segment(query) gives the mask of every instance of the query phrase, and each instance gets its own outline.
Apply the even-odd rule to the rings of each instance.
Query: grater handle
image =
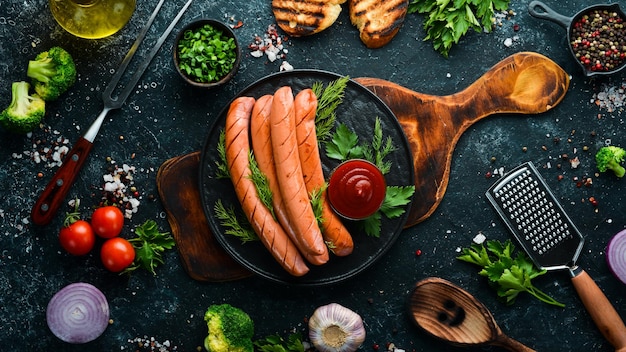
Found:
[[[618,352],[626,352],[626,327],[620,316],[608,299],[595,282],[584,270],[572,270],[572,283],[588,312],[591,316],[596,325],[607,340]]]

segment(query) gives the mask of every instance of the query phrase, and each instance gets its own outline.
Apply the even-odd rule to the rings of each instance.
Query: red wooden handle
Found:
[[[583,270],[582,270],[572,278],[572,283],[588,312],[601,332],[607,340],[618,351],[626,351],[626,328],[620,316],[605,295],[590,276]]]
[[[93,144],[84,138],[82,136],[65,157],[62,164],[48,184],[34,205],[31,212],[31,217],[34,224],[41,225],[46,225],[51,221],[60,206],[87,158]]]

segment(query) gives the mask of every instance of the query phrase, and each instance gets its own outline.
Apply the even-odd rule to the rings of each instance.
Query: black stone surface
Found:
[[[71,147],[102,109],[100,94],[154,6],[152,1],[140,0],[131,22],[119,33],[103,40],[84,40],[71,36],[55,23],[44,0],[0,0],[0,106],[10,104],[10,82],[26,79],[27,61],[52,45],[62,45],[75,56],[80,77],[74,87],[58,101],[48,105],[47,130],[39,130],[26,137],[0,133],[0,351],[141,351],[129,340],[146,337],[170,342],[169,350],[196,351],[207,333],[202,314],[210,304],[227,302],[245,309],[256,321],[256,337],[306,330],[306,319],[318,306],[335,301],[358,312],[364,319],[368,335],[362,350],[386,349],[387,342],[408,351],[438,351],[455,349],[422,333],[408,320],[406,305],[407,297],[416,281],[431,276],[445,277],[471,292],[490,309],[504,333],[540,351],[613,351],[598,331],[576,295],[566,273],[550,273],[535,280],[538,287],[566,305],[564,309],[550,307],[522,293],[513,306],[502,305],[477,268],[456,260],[458,249],[470,245],[477,234],[493,239],[506,240],[511,237],[483,195],[494,180],[485,174],[510,169],[527,160],[534,162],[587,239],[579,263],[595,279],[623,318],[626,313],[625,287],[608,270],[603,252],[610,237],[626,226],[624,182],[609,174],[596,174],[593,153],[609,139],[614,145],[626,145],[623,109],[604,110],[594,102],[595,93],[622,83],[624,74],[587,80],[570,56],[563,27],[528,16],[528,1],[510,1],[511,14],[491,33],[470,33],[455,46],[447,60],[432,50],[431,42],[423,42],[422,15],[408,15],[403,28],[390,44],[378,50],[367,49],[359,40],[357,31],[349,22],[346,8],[332,27],[313,37],[287,40],[288,62],[296,68],[322,69],[353,77],[371,76],[386,79],[423,93],[443,96],[463,89],[503,58],[520,51],[535,51],[550,57],[571,75],[570,89],[563,101],[547,113],[531,116],[501,114],[484,119],[468,129],[460,139],[454,153],[448,189],[440,206],[429,219],[404,231],[394,246],[372,268],[348,281],[320,289],[288,287],[255,277],[228,283],[203,283],[192,280],[182,269],[177,251],[169,251],[156,276],[140,271],[129,278],[105,272],[96,253],[77,259],[62,252],[56,235],[62,223],[62,213],[49,225],[41,227],[29,223],[30,208],[57,167],[33,161],[24,153],[57,138],[67,139]],[[237,77],[221,90],[202,91],[183,84],[172,65],[172,34],[122,109],[110,113],[95,143],[91,156],[67,198],[81,198],[84,213],[100,202],[102,179],[112,161],[136,167],[135,184],[142,198],[138,211],[126,224],[125,234],[148,219],[156,219],[161,227],[168,230],[166,216],[157,195],[155,179],[158,168],[166,159],[201,149],[209,125],[229,100],[252,82],[279,70],[280,60],[272,62],[245,54]],[[78,280],[91,283],[103,290],[109,301],[113,322],[99,339],[86,345],[70,346],[55,338],[45,325],[46,302],[62,287]],[[195,0],[177,28],[196,18],[210,17],[244,25],[235,31],[244,48],[273,23],[270,1]],[[146,52],[184,1],[167,1],[138,55]],[[591,3],[573,0],[550,3],[554,9],[570,17]],[[566,159],[579,158],[579,168],[572,169]],[[588,186],[578,186],[576,181],[589,177],[593,182]],[[590,197],[597,199],[597,206],[591,205]],[[510,37],[512,46],[503,45]]]

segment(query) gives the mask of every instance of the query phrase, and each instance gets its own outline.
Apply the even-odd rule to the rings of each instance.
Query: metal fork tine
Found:
[[[151,50],[146,59],[142,61],[142,62],[132,76],[127,85],[120,93],[117,98],[117,101],[123,102],[130,94],[139,80],[145,70],[149,65],[151,63],[152,59],[160,49],[162,45],[165,41],[170,33],[176,25],[179,20],[184,14],[187,8],[189,7],[193,0],[188,0],[168,27],[159,38],[156,43]]]
[[[109,106],[112,108],[120,108],[125,99],[118,99],[118,97],[113,98],[112,94],[119,81],[126,70],[127,67],[137,50],[158,14],[165,0],[160,0],[153,11],[150,17],[144,26],[136,39],[124,58],[122,62],[108,84],[102,95],[105,106],[110,104],[116,106]]]

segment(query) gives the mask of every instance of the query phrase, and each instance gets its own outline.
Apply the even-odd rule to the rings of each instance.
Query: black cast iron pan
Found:
[[[609,70],[593,70],[587,65],[583,64],[577,55],[572,45],[573,40],[572,36],[574,24],[578,22],[582,17],[598,10],[606,10],[617,14],[626,24],[626,16],[617,3],[611,4],[598,4],[590,6],[580,11],[572,17],[568,17],[555,11],[542,2],[535,0],[530,3],[528,8],[530,15],[536,18],[548,20],[557,24],[566,29],[567,33],[568,48],[573,58],[583,70],[584,74],[588,77],[596,75],[609,75],[614,74],[622,70],[626,65],[626,60],[622,61],[618,66]]]

